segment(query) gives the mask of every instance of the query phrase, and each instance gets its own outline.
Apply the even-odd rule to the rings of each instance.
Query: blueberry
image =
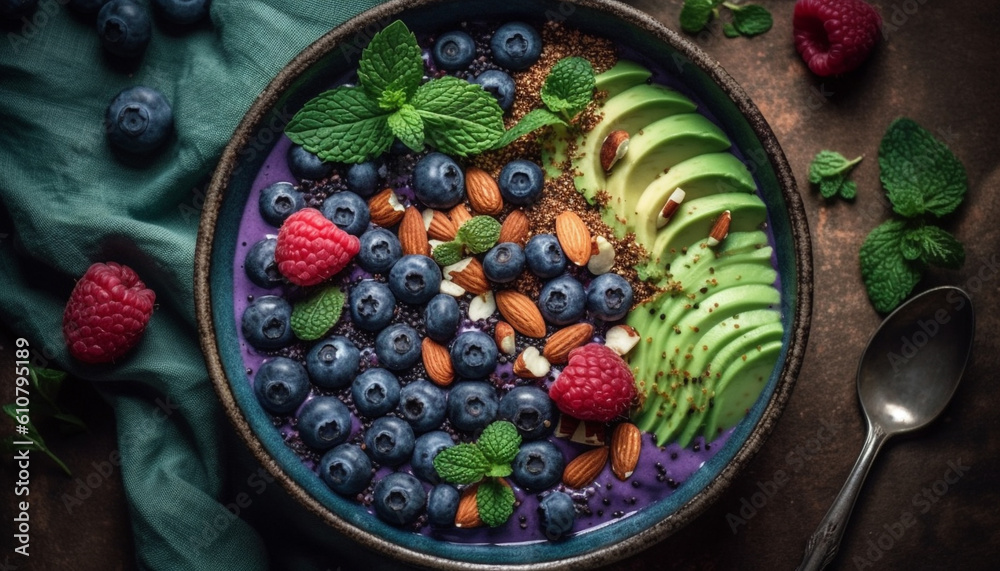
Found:
[[[633,300],[633,290],[628,281],[618,274],[606,273],[593,279],[587,289],[587,308],[594,317],[608,321],[613,321],[621,319],[627,314],[631,307]]]
[[[540,502],[539,509],[542,515],[541,522],[542,529],[548,539],[554,541],[559,539],[571,531],[575,521],[576,514],[574,504],[571,497],[566,493],[558,491],[553,491]]]
[[[306,357],[306,365],[310,378],[314,384],[322,388],[333,389],[345,387],[349,385],[358,372],[360,360],[360,351],[350,340],[341,336],[332,336],[315,344],[308,353]]]
[[[476,56],[476,47],[475,42],[469,34],[461,31],[451,31],[440,36],[435,42],[432,52],[435,63],[441,69],[448,71],[455,71],[467,68]]]
[[[352,444],[342,444],[325,453],[318,464],[319,476],[336,493],[346,496],[353,496],[364,490],[368,485],[371,479],[372,463],[358,445]]]
[[[515,71],[526,69],[536,62],[541,54],[542,46],[542,41],[538,32],[531,26],[522,22],[510,22],[499,27],[491,38],[490,44],[494,60],[500,65]]]
[[[277,357],[263,363],[254,376],[253,386],[256,397],[260,403],[265,409],[274,414],[288,414],[294,412],[306,399],[310,390],[310,385],[306,369],[296,361],[285,357]]]
[[[417,380],[402,388],[398,410],[400,414],[411,426],[416,433],[423,433],[440,426],[446,415],[446,394],[438,387],[426,380]]]
[[[209,0],[153,0],[153,4],[160,15],[167,21],[171,23],[184,26],[192,24],[206,17],[208,13],[208,8]]]
[[[400,323],[389,326],[382,330],[375,339],[375,350],[380,366],[396,371],[408,369],[421,360],[421,338],[415,329],[408,325]]]
[[[346,182],[350,190],[363,197],[368,197],[375,193],[380,187],[380,180],[385,177],[385,166],[381,167],[371,160],[367,162],[352,164],[348,169],[346,175]]]
[[[578,322],[584,316],[587,297],[583,286],[572,276],[566,274],[548,282],[542,287],[537,304],[545,320],[554,325],[566,325]]]
[[[292,174],[298,179],[318,180],[323,179],[329,176],[333,169],[333,164],[325,162],[316,155],[308,151],[301,146],[293,144],[289,148],[286,157],[288,166]]]
[[[82,14],[94,14],[98,12],[104,4],[106,4],[108,0],[70,0],[69,3],[70,8]]]
[[[507,203],[518,205],[530,205],[537,201],[541,194],[544,181],[544,174],[540,166],[533,162],[522,159],[517,159],[507,163],[503,168],[498,179],[498,183],[502,196]]]
[[[392,267],[402,257],[402,250],[400,241],[394,233],[382,228],[372,228],[360,236],[360,249],[357,260],[361,268],[371,273],[387,273]]]
[[[512,466],[512,477],[517,484],[528,491],[538,491],[552,487],[561,479],[565,465],[565,459],[563,453],[551,442],[547,440],[536,440],[522,444]]]
[[[280,227],[289,216],[305,207],[305,201],[301,192],[288,182],[277,182],[268,186],[261,191],[259,199],[259,208],[262,218],[269,224],[275,227]]]
[[[456,333],[461,321],[461,312],[457,301],[452,296],[445,294],[437,294],[425,305],[424,322],[427,336],[436,341],[443,343],[450,340]]]
[[[451,390],[448,399],[448,415],[454,428],[468,432],[474,432],[483,429],[496,418],[498,407],[498,399],[494,388],[490,383],[479,381],[469,381],[456,384]]]
[[[429,483],[434,484],[439,482],[440,478],[433,464],[433,460],[439,452],[454,445],[454,443],[448,433],[441,430],[437,430],[421,435],[416,439],[411,460],[411,469],[416,476]]]
[[[367,203],[355,193],[347,191],[343,191],[330,195],[322,204],[322,214],[342,230],[352,235],[359,236],[367,230],[370,222],[370,213]]]
[[[428,520],[431,525],[444,527],[453,526],[459,503],[460,497],[460,493],[455,487],[448,484],[439,484],[432,488],[428,496],[428,501],[427,508]]]
[[[496,245],[485,255],[482,264],[485,275],[491,281],[497,283],[508,283],[515,280],[521,273],[525,265],[525,254],[518,244],[510,242],[505,242]]]
[[[387,285],[376,280],[366,279],[353,286],[350,291],[348,303],[352,321],[360,328],[367,331],[379,331],[388,325],[393,318],[396,302],[395,296]]]
[[[169,136],[173,128],[173,117],[171,106],[160,92],[148,87],[138,86],[120,91],[107,107],[105,118],[105,126],[109,142],[116,148],[125,152],[141,154],[151,151],[162,145]]]
[[[418,480],[410,474],[395,472],[387,475],[375,485],[373,496],[373,502],[376,514],[385,521],[393,525],[405,525],[415,521],[426,504],[426,492]]]
[[[259,350],[275,350],[289,345],[294,338],[290,323],[292,309],[290,304],[282,297],[271,295],[257,297],[243,312],[241,323],[242,332],[246,341],[253,347]]]
[[[115,55],[126,58],[134,58],[139,56],[144,52],[150,40],[151,34],[151,23],[147,7],[132,0],[111,0],[100,9],[97,20],[97,30],[103,46],[109,52]]]
[[[283,283],[283,279],[278,269],[275,259],[276,238],[266,238],[257,242],[248,250],[244,262],[244,268],[248,277],[254,284],[263,288],[275,288]]]
[[[332,396],[317,396],[304,404],[298,415],[297,428],[301,440],[307,445],[316,449],[325,450],[346,441],[351,434],[352,426],[350,411],[339,398]]]
[[[451,347],[450,354],[454,370],[458,376],[470,379],[476,379],[488,377],[496,367],[498,351],[496,344],[492,337],[481,331],[468,331],[458,335]]]
[[[556,237],[551,234],[537,234],[530,239],[526,245],[524,251],[528,268],[537,276],[544,279],[554,277],[562,274],[566,267],[567,259]]]
[[[356,377],[352,383],[351,389],[352,399],[360,415],[371,418],[378,417],[387,413],[395,408],[398,404],[400,396],[400,384],[396,377],[387,370],[380,368],[371,368]]]
[[[439,152],[432,152],[420,159],[413,170],[413,188],[416,198],[430,208],[442,209],[451,208],[463,200],[465,187],[463,171],[453,159]]]
[[[388,284],[396,299],[405,303],[414,304],[420,304],[425,303],[439,293],[442,277],[441,270],[434,260],[427,256],[414,254],[404,256],[395,263],[389,272]]]
[[[414,432],[407,422],[398,417],[378,417],[366,431],[364,437],[365,448],[372,460],[386,466],[396,466],[408,460],[414,450]]]
[[[516,90],[516,86],[514,81],[509,74],[499,70],[488,70],[483,72],[473,79],[471,83],[478,84],[485,90],[495,97],[502,110],[506,111],[510,109],[514,101]]]
[[[553,405],[553,402],[546,391],[536,386],[527,385],[516,387],[500,399],[498,418],[512,422],[525,440],[534,440],[548,435],[554,428],[558,420],[558,412]]]

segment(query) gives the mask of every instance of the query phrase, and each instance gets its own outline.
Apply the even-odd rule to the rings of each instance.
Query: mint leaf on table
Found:
[[[515,426],[510,421],[495,421],[484,429],[477,443],[486,459],[495,465],[511,465],[518,452],[522,439]]]
[[[543,127],[557,124],[566,125],[566,122],[562,118],[548,110],[539,108],[528,112],[520,121],[504,134],[493,148],[501,148],[510,144],[525,135]]]
[[[587,59],[579,57],[568,57],[557,61],[547,76],[540,92],[541,99],[548,109],[556,113],[563,113],[567,118],[571,118],[584,109],[592,99],[596,81],[593,67]]]
[[[294,142],[328,162],[360,163],[387,150],[393,142],[393,135],[388,123],[388,114],[359,87],[340,87],[323,93],[305,104],[293,117],[286,127],[285,133]]]
[[[883,138],[879,148],[879,160],[882,182],[895,212],[909,219],[926,213],[942,216],[954,211],[962,201],[968,189],[968,180],[964,166],[946,146],[925,129],[909,118],[899,118],[892,123]]]
[[[921,269],[918,264],[907,260],[903,252],[903,243],[908,230],[907,222],[899,220],[889,220],[872,230],[861,247],[859,254],[862,278],[867,290],[869,298],[877,311],[887,313],[897,306],[906,298],[921,279]]]
[[[496,527],[501,525],[509,519],[513,512],[515,497],[511,488],[499,479],[492,478],[479,485],[476,491],[476,501],[480,518],[487,526]]]
[[[305,299],[294,304],[290,320],[292,331],[300,340],[309,341],[319,339],[335,325],[340,318],[345,300],[345,296],[342,290],[336,286],[330,286]]]
[[[384,93],[398,91],[403,95],[400,105],[412,97],[422,82],[424,67],[420,49],[415,36],[402,21],[397,20],[377,33],[363,51],[360,59],[358,73],[360,84],[371,99],[380,101]]]
[[[716,2],[712,0],[685,0],[680,15],[680,22],[682,30],[689,33],[696,33],[702,30],[710,21],[716,8]]]
[[[491,466],[480,448],[474,444],[463,443],[441,450],[432,461],[438,474],[443,480],[455,484],[472,484],[482,479]]]
[[[440,151],[447,154],[466,156],[492,148],[504,134],[503,113],[495,98],[479,86],[451,76],[445,76],[420,86],[410,102],[424,122],[425,138]]]
[[[847,176],[856,164],[863,160],[863,155],[851,160],[846,159],[843,155],[834,151],[822,150],[815,157],[810,165],[809,174],[809,181],[818,186],[822,196],[828,199],[839,195],[843,198],[850,200],[856,196],[856,183],[846,180]]]
[[[903,254],[908,259],[914,260],[918,259],[927,264],[940,267],[956,269],[964,263],[965,253],[963,245],[952,234],[941,228],[933,225],[924,225],[909,229],[904,237]],[[916,257],[911,257],[914,251],[918,253]]]
[[[723,5],[732,11],[733,23],[734,28],[741,34],[748,37],[764,33],[771,29],[773,22],[772,14],[762,6],[751,4],[741,6],[727,2],[726,1]]]
[[[496,244],[500,235],[501,223],[491,216],[485,215],[478,215],[463,223],[457,232],[456,241],[464,245],[471,254],[480,254],[486,252]]]
[[[409,104],[405,104],[388,117],[388,124],[391,131],[401,142],[414,151],[419,151],[423,148],[424,134],[424,126],[423,121],[419,114],[413,106]]]

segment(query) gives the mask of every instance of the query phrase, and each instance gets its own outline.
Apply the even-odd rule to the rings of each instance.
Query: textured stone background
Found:
[[[878,0],[873,3],[895,28],[865,66],[843,79],[821,79],[810,75],[791,44],[791,1],[758,0],[775,14],[774,29],[752,40],[723,38],[718,24],[693,41],[723,65],[759,106],[784,148],[803,194],[813,242],[816,280],[813,320],[807,355],[797,386],[777,427],[761,451],[718,502],[687,527],[661,543],[608,569],[789,569],[799,564],[805,543],[840,488],[864,440],[864,422],[855,396],[855,372],[864,344],[881,319],[870,307],[861,285],[856,253],[866,234],[886,217],[875,157],[880,139],[893,117],[910,116],[945,140],[967,167],[971,189],[963,208],[942,223],[965,243],[968,256],[963,270],[931,272],[919,289],[947,283],[966,287],[978,309],[977,335],[972,361],[950,407],[938,421],[918,434],[890,441],[873,467],[845,535],[834,569],[964,568],[993,569],[1000,544],[1000,492],[996,483],[1000,465],[1000,401],[995,386],[1000,360],[997,263],[1000,259],[1000,202],[995,197],[1000,184],[996,136],[1000,128],[1000,72],[994,31],[1000,27],[1000,11],[993,3],[968,0]],[[69,513],[61,499],[78,485],[45,460],[32,461],[32,553],[30,565],[2,550],[0,563],[33,569],[129,569],[134,567],[127,510],[117,469],[101,479],[89,498]],[[51,447],[83,478],[97,473],[116,448],[112,412],[89,386],[69,387],[66,395],[87,422],[90,432],[72,437],[48,436]],[[823,147],[867,157],[853,173],[860,190],[856,203],[826,202],[807,185],[808,160]],[[246,512],[265,533],[284,534],[282,522],[262,520],[269,506],[288,503],[276,485]],[[932,504],[914,503],[914,497],[943,478],[951,462],[969,469]],[[630,0],[632,4],[676,28],[681,1]],[[11,332],[3,332],[0,355],[3,402],[11,401]],[[787,476],[776,492],[741,525],[732,518],[764,488],[774,489],[781,473]],[[908,511],[916,521],[886,550],[874,546]],[[256,469],[248,459],[233,491],[246,490],[245,476]],[[4,515],[13,513],[14,495],[3,486]]]

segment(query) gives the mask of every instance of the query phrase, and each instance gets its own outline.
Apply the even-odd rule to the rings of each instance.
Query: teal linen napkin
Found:
[[[72,14],[63,0],[41,0],[37,15],[6,30],[0,49],[0,234],[0,318],[19,336],[28,338],[34,351],[80,379],[94,380],[115,410],[123,481],[130,510],[139,565],[154,569],[267,569],[267,553],[257,532],[240,518],[229,521],[205,549],[195,547],[206,523],[229,514],[219,501],[225,484],[226,457],[222,434],[230,430],[211,387],[197,340],[192,289],[194,248],[204,183],[241,117],[269,80],[299,51],[329,29],[381,2],[377,0],[329,0],[212,1],[211,22],[188,32],[167,32],[155,21],[151,44],[135,71],[122,70],[104,57],[92,19]],[[116,261],[132,266],[157,294],[157,306],[143,340],[129,356],[112,366],[86,366],[69,358],[61,334],[61,315],[73,283],[93,262]],[[105,140],[103,117],[108,102],[123,88],[142,84],[161,90],[173,107],[177,135],[161,151],[143,160],[126,160],[112,153]]]

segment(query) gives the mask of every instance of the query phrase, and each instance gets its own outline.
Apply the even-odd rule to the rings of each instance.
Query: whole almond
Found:
[[[610,452],[612,471],[619,480],[624,481],[632,475],[639,460],[642,441],[642,433],[633,423],[623,422],[616,427],[612,434]]]
[[[571,211],[564,211],[556,217],[555,224],[556,236],[567,258],[577,266],[585,266],[589,260],[592,251],[590,230],[578,215]]]
[[[402,249],[404,255],[416,254],[430,256],[430,246],[426,229],[425,229],[422,216],[419,210],[415,206],[410,206],[406,209],[398,230],[398,236]]]
[[[563,474],[562,481],[567,487],[579,489],[591,484],[604,468],[608,459],[609,451],[606,445],[580,454],[566,465]]]
[[[453,222],[443,213],[439,211],[431,209],[427,209],[422,214],[423,223],[429,238],[446,242],[454,240],[457,234],[457,228]]]
[[[495,294],[496,301],[499,311],[506,321],[518,332],[531,338],[543,338],[546,334],[546,328],[544,320],[538,308],[528,296],[513,290],[502,290]]]
[[[454,372],[452,363],[448,349],[442,345],[429,338],[424,338],[421,345],[422,359],[429,378],[436,384],[443,387],[451,384],[454,379]]]
[[[498,243],[509,242],[515,243],[522,247],[526,244],[530,227],[530,222],[526,215],[522,210],[518,209],[510,212],[502,224]]]
[[[460,203],[448,211],[448,216],[455,225],[456,229],[461,227],[466,222],[472,218],[472,217],[464,203]]]
[[[479,295],[490,291],[490,286],[485,275],[481,262],[473,256],[462,260],[457,263],[442,268],[442,273],[445,279],[451,281],[460,286],[468,292]]]
[[[455,526],[459,528],[472,528],[482,526],[483,522],[480,517],[476,498],[478,486],[474,485],[469,487],[464,490],[460,498],[454,521]]]
[[[390,187],[371,197],[368,203],[370,214],[370,220],[378,226],[389,227],[399,223],[403,217],[406,209],[399,201],[398,197]]]
[[[495,328],[495,341],[500,351],[508,355],[513,355],[517,349],[515,347],[516,343],[515,332],[512,326],[508,323],[504,321],[497,321]]]
[[[593,326],[588,323],[579,323],[559,330],[549,337],[545,344],[543,354],[551,364],[567,364],[570,351],[589,342],[593,336]]]
[[[503,207],[503,199],[496,181],[485,171],[477,167],[471,166],[466,169],[465,176],[466,194],[473,211],[480,214],[493,215],[500,213]]]

